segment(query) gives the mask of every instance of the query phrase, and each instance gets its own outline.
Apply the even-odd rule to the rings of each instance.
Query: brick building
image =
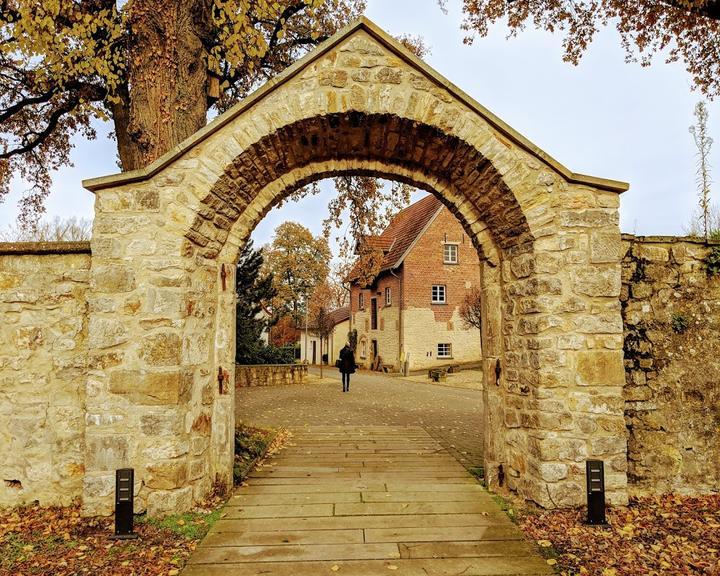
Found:
[[[351,328],[358,331],[357,363],[366,367],[370,367],[378,354],[384,364],[399,369],[407,359],[411,371],[446,364],[481,361],[481,343],[479,330],[465,328],[458,312],[467,292],[480,286],[480,267],[477,253],[458,220],[435,196],[429,195],[399,213],[380,236],[368,239],[374,248],[384,251],[381,270],[371,286],[363,286],[356,280],[351,280]],[[350,279],[357,278],[356,274],[351,274]]]

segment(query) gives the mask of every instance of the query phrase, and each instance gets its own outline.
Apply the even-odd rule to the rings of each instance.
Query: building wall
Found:
[[[334,365],[335,361],[339,356],[340,349],[344,346],[347,341],[350,328],[350,321],[346,320],[336,325],[329,337],[323,339],[322,346],[322,354],[328,354],[328,365]],[[321,359],[320,344],[320,337],[311,331],[308,331],[307,346],[308,351],[306,357],[305,348],[305,333],[303,329],[299,334],[300,342],[300,359],[304,362],[306,358],[309,364],[313,364],[312,347],[314,341],[316,348],[316,357],[315,364],[319,364]]]
[[[455,216],[444,208],[431,224],[409,253],[403,265],[404,281],[403,289],[404,313],[403,325],[405,350],[409,357],[410,369],[421,369],[451,362],[465,362],[480,361],[482,357],[480,331],[476,329],[465,329],[459,314],[459,309],[467,293],[472,289],[480,287],[480,268],[478,254]],[[434,284],[446,285],[446,304],[431,304],[431,289]],[[443,248],[445,243],[457,244],[458,264],[444,264]],[[452,360],[437,358],[437,347],[438,343],[449,343],[452,347]]]
[[[320,342],[320,337],[315,334],[311,331],[308,331],[307,338],[304,330],[302,330],[299,335],[300,339],[300,360],[304,362],[306,361],[310,364],[319,364],[321,359]],[[325,342],[323,339],[323,354],[327,352]],[[313,343],[315,346],[315,357],[313,360]]]
[[[358,346],[355,352],[357,364],[367,368],[372,364],[373,359],[371,350],[373,340],[377,341],[378,353],[385,365],[391,365],[397,369],[400,365],[400,327],[401,283],[399,278],[389,274],[383,274],[372,288],[361,288],[353,284],[351,291],[351,310],[353,321],[351,327],[358,330]],[[372,329],[371,320],[371,299],[376,297],[378,305],[377,329]],[[385,298],[385,289],[390,287],[392,298],[391,303],[387,306]],[[359,296],[362,292],[364,296],[364,308],[359,308]]]
[[[628,479],[631,493],[641,494],[671,492],[690,493],[720,491],[720,329],[720,277],[707,274],[707,258],[713,252],[720,258],[720,245],[709,247],[698,241],[668,237],[638,238],[627,235],[623,237],[624,256],[623,265],[622,309],[625,334],[624,348],[626,379],[624,393],[628,448]]]
[[[82,494],[85,465],[85,428],[106,417],[102,414],[85,414],[85,385],[87,374],[87,314],[86,291],[88,287],[90,263],[89,245],[85,244],[0,245],[0,507],[38,500],[43,505],[67,505]],[[93,302],[92,306],[102,306],[103,302]]]
[[[350,322],[349,319],[336,325],[329,340],[329,364],[332,366],[339,357],[340,351],[348,340],[348,335],[350,328]]]

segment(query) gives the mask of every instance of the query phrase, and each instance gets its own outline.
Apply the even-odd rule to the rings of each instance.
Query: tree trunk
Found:
[[[127,70],[128,87],[125,91],[124,100],[112,108],[121,166],[124,171],[139,169],[149,164],[183,141],[206,124],[208,78],[203,38],[209,38],[212,0],[134,0],[129,17],[130,43]]]

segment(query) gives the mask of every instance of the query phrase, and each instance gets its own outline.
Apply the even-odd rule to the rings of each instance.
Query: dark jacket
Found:
[[[341,373],[351,374],[355,372],[355,359],[353,351],[348,346],[344,346],[341,350],[339,354],[339,365],[338,367]]]

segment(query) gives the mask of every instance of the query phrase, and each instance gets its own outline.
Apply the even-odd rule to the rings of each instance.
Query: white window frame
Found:
[[[459,247],[457,243],[443,243],[443,264],[458,264],[459,260]],[[452,252],[454,255],[454,260],[450,255]],[[450,248],[454,248],[454,250],[450,250]]]
[[[358,306],[359,304],[359,309],[364,310],[365,306],[364,292],[360,292],[359,295]]]
[[[446,285],[432,285],[431,294],[431,304],[447,304],[447,292]]]
[[[437,359],[452,359],[452,343],[437,343]],[[441,347],[447,351],[445,353],[441,352]]]
[[[391,287],[386,287],[385,290],[385,305],[387,306],[391,306],[392,304],[392,294]]]
[[[366,358],[367,354],[367,341],[363,339],[360,343],[360,357],[362,358]]]

